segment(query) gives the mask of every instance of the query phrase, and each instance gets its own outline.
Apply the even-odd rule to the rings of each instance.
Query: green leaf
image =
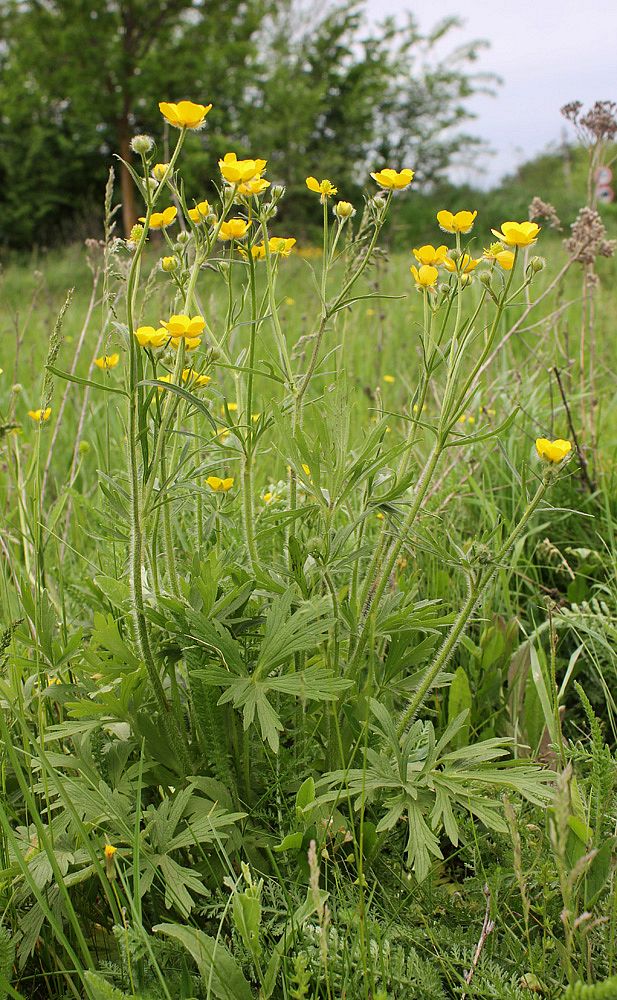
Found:
[[[280,844],[276,845],[273,849],[277,852],[294,851],[300,850],[304,838],[304,834],[301,830],[300,832],[291,833],[285,836]]]
[[[315,782],[312,776],[308,776],[297,791],[295,804],[297,815],[301,818],[305,809],[315,801]]]
[[[133,1000],[134,994],[127,994],[111,985],[101,975],[87,970],[84,974],[84,981],[87,988],[90,1000]]]
[[[465,713],[465,720],[459,729],[453,745],[459,747],[469,744],[470,718],[472,703],[471,691],[467,675],[463,667],[459,666],[454,674],[448,694],[448,719],[449,723],[453,722],[460,714]]]
[[[158,924],[152,929],[157,933],[163,934],[178,940],[190,953],[197,965],[205,987],[216,1000],[254,1000],[254,994],[241,969],[226,947],[221,942],[197,929],[176,924]]]

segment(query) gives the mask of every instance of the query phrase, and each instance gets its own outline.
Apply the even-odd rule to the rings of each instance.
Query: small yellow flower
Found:
[[[105,370],[115,368],[119,361],[119,353],[115,353],[108,356],[103,356],[94,360],[94,364],[100,369]]]
[[[422,265],[419,269],[412,265],[410,269],[418,288],[429,289],[435,285],[439,277],[439,273],[436,267],[429,265]]]
[[[177,208],[174,206],[170,206],[162,212],[155,212],[151,215],[149,225],[151,229],[156,230],[165,228],[174,223],[177,215]],[[139,221],[144,222],[146,221],[145,217],[141,217]]]
[[[158,381],[168,384],[172,382],[172,373],[166,373],[168,374],[158,376]],[[165,386],[159,386],[158,390],[160,394],[161,392],[165,391]]]
[[[192,317],[184,314],[174,315],[167,321],[160,320],[161,327],[165,328],[170,336],[174,338],[184,337],[191,338],[199,336],[203,331],[205,327],[205,321],[203,317],[199,315]]]
[[[414,248],[412,252],[416,259],[421,265],[436,266],[443,264],[446,258],[448,249],[444,244],[436,248],[431,245],[424,245],[418,248]]]
[[[220,409],[221,415],[225,415],[226,407],[229,412],[235,412],[238,410],[238,406],[237,402],[229,402],[225,405],[222,405]]]
[[[270,182],[266,179],[262,177],[257,177],[248,181],[240,183],[237,190],[239,194],[246,196],[260,195],[270,186]]]
[[[306,476],[309,478],[311,477],[311,472],[310,467],[306,464],[303,463],[301,467]]]
[[[191,221],[196,225],[203,223],[211,212],[211,207],[208,201],[206,200],[200,202],[193,208],[188,210],[188,214]]]
[[[160,102],[159,109],[166,120],[173,126],[178,128],[197,129],[203,125],[206,117],[212,107],[212,104],[204,105],[185,100],[178,103]]]
[[[264,494],[262,498],[264,503],[268,504],[272,501],[273,495],[274,494],[270,491],[269,491]]]
[[[157,329],[151,326],[143,326],[135,330],[134,334],[140,346],[146,348],[157,348],[161,347],[168,341],[169,337],[167,330],[162,327]]]
[[[224,241],[242,239],[247,233],[250,223],[241,218],[237,217],[222,222],[218,236],[219,239]]]
[[[486,260],[497,262],[504,270],[510,271],[514,264],[515,256],[514,252],[510,250],[506,250],[501,243],[492,243],[489,247],[484,249],[483,255]]]
[[[127,242],[132,245],[136,245],[140,240],[143,234],[144,230],[144,226],[138,223],[131,228],[128,240]]]
[[[384,520],[384,516],[385,517],[383,512],[380,511],[376,513],[376,518],[380,520]]]
[[[437,213],[437,220],[441,229],[450,233],[460,233],[465,234],[470,232],[472,228],[478,211],[460,211],[454,214],[448,210],[443,210]]]
[[[226,478],[220,478],[215,476],[211,476],[206,479],[207,485],[215,492],[227,492],[232,488],[234,481],[234,477]]]
[[[111,860],[114,856],[118,849],[114,845],[106,844],[104,848],[104,855],[107,860]]]
[[[35,421],[39,423],[42,421],[46,421],[49,420],[51,413],[51,407],[47,407],[46,409],[29,410],[28,415]]]
[[[196,336],[192,337],[186,336],[181,336],[179,337],[173,337],[170,341],[171,346],[174,350],[178,350],[181,344],[183,343],[186,351],[192,351],[201,345],[201,336]]]
[[[247,159],[239,160],[234,152],[228,152],[219,163],[219,168],[224,179],[231,184],[240,184],[249,182],[255,179],[259,179],[266,167],[268,161],[261,159]]]
[[[536,449],[539,457],[551,463],[559,463],[563,461],[572,450],[572,446],[569,440],[558,439],[553,441],[541,438],[536,440]]]
[[[494,235],[508,246],[523,247],[534,246],[541,228],[536,223],[527,221],[519,223],[511,221],[507,221],[502,224],[501,231],[497,230],[491,230]]]
[[[306,177],[306,186],[312,192],[320,194],[323,200],[338,194],[338,189],[327,179],[323,179],[319,181],[313,176]]]
[[[161,269],[165,272],[171,272],[176,270],[178,266],[178,259],[174,256],[166,256],[161,259]]]
[[[392,384],[395,382],[395,378],[393,375],[387,374],[383,376],[383,380],[385,383]]]
[[[160,182],[166,174],[169,165],[166,163],[156,163],[152,170],[152,173],[155,179]]]
[[[474,259],[469,255],[465,253],[456,261],[452,260],[450,257],[446,257],[443,262],[444,266],[448,271],[453,272],[459,271],[463,274],[470,274],[478,265],[481,261],[481,258]]]
[[[182,373],[182,377],[183,381],[188,383],[189,385],[197,387],[206,387],[211,381],[211,377],[205,374],[200,374],[191,368],[185,368]]]
[[[410,185],[414,177],[414,171],[408,168],[404,168],[399,172],[390,168],[385,168],[380,171],[371,173],[371,176],[377,183],[381,187],[388,190],[402,190]]]
[[[269,248],[271,253],[286,257],[290,256],[297,241],[293,238],[271,237],[269,240]]]
[[[287,306],[291,306],[295,305],[295,301],[296,301],[293,297],[289,296],[288,295],[285,299],[285,303]]]

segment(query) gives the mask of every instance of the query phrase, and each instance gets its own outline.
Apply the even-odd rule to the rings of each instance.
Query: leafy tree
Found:
[[[130,160],[130,138],[137,132],[162,133],[157,101],[187,98],[214,102],[206,133],[189,136],[185,164],[188,196],[206,197],[205,178],[215,176],[216,158],[229,148],[270,157],[269,175],[295,188],[293,224],[300,225],[309,199],[303,180],[310,172],[333,177],[345,197],[357,197],[369,164],[406,163],[417,168],[419,182],[435,182],[455,156],[474,142],[457,128],[468,116],[465,100],[488,81],[470,71],[480,43],[465,44],[443,60],[436,57],[436,47],[459,23],[449,18],[428,35],[422,34],[411,16],[374,25],[366,17],[364,0],[331,3],[319,17],[305,0],[49,0],[0,0],[0,14],[5,42],[0,52],[0,203],[7,226],[7,242],[16,245],[69,235],[81,216],[90,216],[99,198],[113,153]],[[124,228],[127,232],[139,213],[126,170],[120,170]]]

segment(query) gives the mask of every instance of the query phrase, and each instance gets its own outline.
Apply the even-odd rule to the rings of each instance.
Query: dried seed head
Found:
[[[564,246],[567,251],[578,262],[582,264],[593,264],[597,256],[612,257],[617,247],[617,240],[606,240],[606,230],[601,217],[595,209],[588,206],[580,210],[576,219],[571,227],[572,235],[564,241]]]
[[[556,229],[561,229],[561,222],[558,216],[555,208],[551,203],[545,202],[536,195],[529,206],[529,220],[532,221],[539,218],[542,218],[548,221],[550,227]]]

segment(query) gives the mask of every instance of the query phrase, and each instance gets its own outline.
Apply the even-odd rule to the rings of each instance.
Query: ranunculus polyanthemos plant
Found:
[[[161,103],[164,118],[179,131],[168,163],[156,163],[153,140],[142,136],[132,143],[142,167],[131,172],[144,203],[144,215],[131,233],[124,333],[128,363],[115,370],[116,354],[100,359],[107,380],[125,369],[130,513],[130,596],[136,642],[156,699],[159,719],[183,776],[196,773],[192,710],[187,702],[194,678],[219,693],[217,711],[239,713],[245,735],[257,731],[274,752],[283,727],[280,703],[287,698],[324,707],[317,721],[326,760],[341,765],[336,734],[347,724],[343,706],[354,700],[365,723],[372,702],[384,731],[383,702],[395,723],[385,756],[428,734],[413,725],[430,692],[440,681],[498,567],[502,567],[571,451],[570,442],[541,439],[522,482],[536,481],[533,491],[521,486],[520,514],[508,531],[499,529],[458,555],[468,592],[456,614],[439,620],[429,658],[412,686],[395,684],[388,695],[376,670],[376,648],[418,610],[403,594],[393,598],[392,585],[401,556],[410,545],[445,454],[472,446],[484,449],[510,425],[513,414],[500,424],[461,429],[480,380],[504,340],[504,324],[545,263],[528,255],[541,233],[536,223],[505,221],[491,232],[497,240],[479,251],[477,212],[464,210],[438,212],[434,245],[414,246],[407,271],[400,276],[401,293],[421,297],[423,324],[409,330],[409,351],[422,350],[422,370],[405,412],[406,435],[389,447],[387,416],[378,414],[361,447],[347,448],[344,393],[336,392],[342,424],[336,431],[319,412],[327,373],[345,371],[345,343],[357,304],[368,297],[363,279],[394,201],[413,181],[413,170],[383,167],[372,172],[362,213],[340,197],[335,178],[307,177],[306,187],[323,219],[323,250],[314,278],[312,326],[300,345],[289,344],[282,310],[286,260],[297,248],[293,235],[273,232],[284,189],[267,178],[267,160],[228,153],[219,161],[218,200],[212,204],[201,190],[188,201],[179,166],[186,132],[203,126],[211,105]],[[152,230],[157,230],[165,251],[159,265],[168,282],[168,306],[162,318],[142,295],[140,281]],[[497,758],[508,751],[505,743],[493,741],[485,759],[492,761],[491,780],[541,799],[544,780],[533,767],[500,770]],[[218,616],[218,600],[242,608],[250,598],[259,604],[244,642]],[[226,283],[228,306],[224,318],[207,315],[208,284],[217,275]],[[288,474],[275,485],[255,482],[256,457],[267,452]],[[181,658],[171,667],[160,651],[169,617],[184,636]],[[190,568],[196,556],[219,583],[195,589]],[[238,517],[234,546],[222,553],[220,526]],[[217,381],[233,379],[236,403],[221,403]],[[419,873],[425,873],[426,849],[411,845],[407,850]],[[250,795],[249,770],[244,773],[244,795]],[[331,474],[326,486],[322,469],[330,462]],[[240,767],[250,769],[249,751]],[[401,812],[412,807],[404,795]]]

